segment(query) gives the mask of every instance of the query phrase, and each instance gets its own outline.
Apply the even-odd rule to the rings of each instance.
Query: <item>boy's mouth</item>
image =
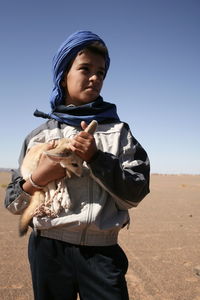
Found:
[[[93,91],[98,93],[99,92],[99,88],[98,88],[94,86],[90,86],[86,87],[86,91],[87,90]]]

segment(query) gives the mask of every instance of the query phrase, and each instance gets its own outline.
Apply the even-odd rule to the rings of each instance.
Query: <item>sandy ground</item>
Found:
[[[200,189],[200,176],[176,175],[151,175],[151,193],[142,202],[137,208],[130,211],[131,220],[131,224],[128,230],[126,228],[121,231],[120,238],[120,243],[126,252],[129,260],[129,270],[127,274],[127,279],[129,290],[130,300],[200,300]],[[1,240],[0,247],[0,300],[33,300],[30,274],[27,258],[27,242],[28,236],[24,238],[19,238],[17,230],[18,220],[18,216],[14,216],[5,210],[3,204],[5,190],[5,186],[9,180],[9,174],[0,172],[0,197],[1,201],[0,218],[0,236]]]

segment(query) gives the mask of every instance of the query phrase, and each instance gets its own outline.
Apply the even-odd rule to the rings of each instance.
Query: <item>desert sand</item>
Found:
[[[200,189],[200,176],[188,175],[151,175],[151,192],[140,204],[137,208],[130,210],[131,223],[129,229],[125,228],[121,231],[119,240],[121,245],[127,254],[129,261],[129,269],[127,275],[127,279],[129,290],[130,300],[200,300]],[[17,229],[19,217],[12,215],[5,209],[3,204],[5,192],[5,187],[9,181],[10,174],[5,172],[0,172],[0,197],[1,201],[0,218],[0,235],[1,239],[0,248],[0,300],[32,300],[33,298],[27,253],[27,246],[28,236],[19,239]]]

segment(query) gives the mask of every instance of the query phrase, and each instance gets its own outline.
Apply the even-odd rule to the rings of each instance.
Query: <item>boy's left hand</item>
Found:
[[[84,131],[81,131],[80,133],[76,135],[72,141],[70,146],[71,150],[84,160],[84,161],[89,162],[96,153],[97,152],[97,148],[95,140],[93,136],[93,135],[90,134]],[[87,123],[84,121],[82,121],[81,124],[82,129],[85,130],[87,126]]]

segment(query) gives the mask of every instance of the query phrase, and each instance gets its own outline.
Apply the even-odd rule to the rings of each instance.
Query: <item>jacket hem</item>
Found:
[[[45,230],[40,230],[40,236],[43,237],[54,239],[78,245],[95,246],[109,246],[117,244],[118,240],[118,231],[115,230],[108,233],[109,232],[97,232],[84,234],[84,232],[81,233],[77,231],[78,232],[72,232],[59,228],[53,228],[48,230],[44,229]]]

